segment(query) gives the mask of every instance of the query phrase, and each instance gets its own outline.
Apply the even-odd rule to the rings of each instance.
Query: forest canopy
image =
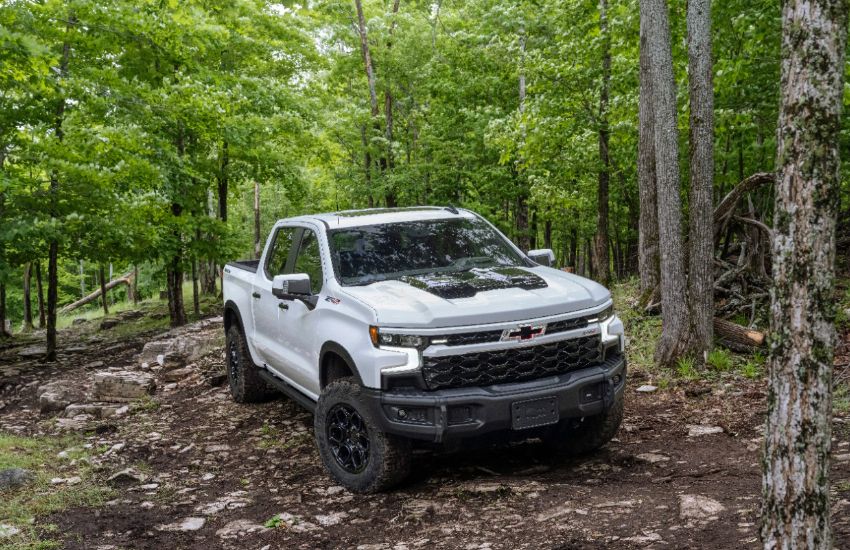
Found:
[[[374,206],[446,204],[468,207],[492,220],[523,248],[553,247],[560,264],[603,280],[627,277],[637,272],[639,205],[637,168],[639,88],[639,6],[636,0],[550,2],[489,0],[410,2],[397,0],[305,3],[87,0],[10,1],[0,4],[0,272],[8,318],[16,331],[26,324],[27,294],[55,252],[56,307],[81,299],[104,281],[134,272],[136,292],[148,297],[168,288],[182,311],[182,280],[196,279],[201,292],[215,293],[218,270],[228,260],[254,254],[274,220],[299,213]],[[732,0],[713,8],[714,146],[714,204],[749,174],[773,171],[779,97],[780,7],[777,2]],[[688,135],[686,1],[670,1],[673,63],[677,85],[682,197],[687,211]],[[749,195],[745,206],[757,219],[770,220],[774,194],[768,186]],[[600,200],[611,207],[600,230]],[[842,184],[843,211],[847,208],[848,182]],[[605,232],[602,248],[596,246],[599,231]],[[179,323],[181,312],[172,309],[172,320]]]

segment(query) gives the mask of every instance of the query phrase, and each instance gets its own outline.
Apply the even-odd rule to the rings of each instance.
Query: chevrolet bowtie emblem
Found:
[[[525,341],[533,339],[538,336],[543,335],[545,332],[546,325],[521,325],[513,329],[507,329],[503,332],[501,340],[508,341],[514,340]]]

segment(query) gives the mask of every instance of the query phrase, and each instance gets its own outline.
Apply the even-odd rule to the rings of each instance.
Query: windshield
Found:
[[[333,263],[342,284],[349,285],[367,284],[378,281],[428,273],[445,273],[465,271],[475,268],[526,266],[523,258],[491,226],[479,219],[454,218],[452,219],[420,221],[348,228],[329,232],[329,241]]]

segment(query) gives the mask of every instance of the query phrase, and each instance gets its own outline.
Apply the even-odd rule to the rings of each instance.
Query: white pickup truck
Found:
[[[593,281],[549,267],[555,258],[551,250],[521,251],[490,223],[471,211],[449,207],[420,207],[401,209],[373,209],[302,216],[279,221],[274,225],[260,260],[228,263],[223,272],[228,376],[232,397],[239,403],[261,400],[276,388],[314,413],[315,436],[322,461],[332,476],[354,492],[383,491],[404,479],[410,469],[411,447],[418,442],[455,445],[488,434],[501,439],[538,437],[549,447],[568,453],[586,453],[606,444],[614,435],[622,419],[626,368],[623,324],[614,313],[610,292]]]

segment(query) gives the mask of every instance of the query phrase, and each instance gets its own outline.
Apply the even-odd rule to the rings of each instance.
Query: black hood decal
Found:
[[[527,290],[544,288],[548,286],[544,279],[530,272],[521,269],[510,267],[476,268],[465,271],[449,273],[435,273],[399,277],[400,281],[445,299],[453,299],[474,297],[478,292],[509,288],[521,288]]]

